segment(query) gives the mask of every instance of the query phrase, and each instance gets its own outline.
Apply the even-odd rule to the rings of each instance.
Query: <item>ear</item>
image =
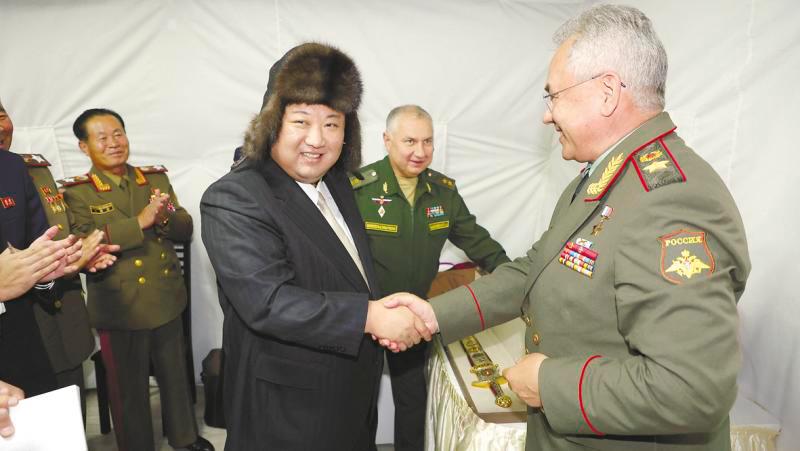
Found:
[[[621,99],[623,83],[622,82],[617,74],[613,72],[608,72],[600,78],[603,97],[603,102],[601,108],[601,114],[606,117],[611,117],[619,105]]]
[[[390,148],[391,137],[388,132],[384,131],[383,134],[383,140],[386,152],[387,151],[388,154],[388,152]]]
[[[89,151],[87,143],[82,140],[79,140],[79,147],[82,152],[86,155],[90,157]]]

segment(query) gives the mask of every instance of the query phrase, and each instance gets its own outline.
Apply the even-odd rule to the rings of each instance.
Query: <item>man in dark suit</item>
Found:
[[[226,450],[315,449],[357,451],[375,449],[376,405],[384,352],[369,336],[395,335],[405,348],[431,336],[425,326],[409,311],[399,311],[396,317],[377,300],[380,295],[365,232],[345,172],[360,166],[360,139],[357,112],[362,89],[358,71],[350,57],[329,46],[311,43],[295,47],[272,66],[261,113],[251,122],[239,164],[207,190],[201,201],[202,236],[217,277],[220,302],[225,316],[223,330],[225,415],[228,425]]]
[[[47,228],[47,223],[39,200],[21,157],[10,152],[0,151],[0,244],[0,248],[4,249],[0,255],[0,379],[21,388],[28,396],[40,394],[57,388],[55,374],[46,353],[33,312],[34,303],[50,305],[57,299],[59,291],[54,279],[79,270],[82,243],[71,236],[62,240],[52,241],[59,228],[53,227]]]
[[[34,312],[50,362],[56,374],[57,387],[76,385],[80,388],[82,410],[85,423],[85,388],[82,362],[90,356],[96,346],[90,326],[79,277],[75,276],[60,281],[59,297],[52,304],[44,305],[40,303],[34,304]],[[41,154],[21,154],[43,207],[43,211],[49,225],[58,227],[58,234],[53,238],[57,240],[66,238],[70,232],[67,206],[57,187],[49,168],[50,164]],[[13,126],[5,108],[0,103],[0,114],[4,114],[8,125],[5,132],[10,143],[13,138]]]

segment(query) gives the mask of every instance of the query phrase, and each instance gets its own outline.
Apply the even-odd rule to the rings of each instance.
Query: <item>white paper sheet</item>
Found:
[[[10,413],[15,429],[15,434],[10,438],[6,439],[0,438],[0,451],[50,451],[54,450],[73,451],[87,451],[87,445],[83,426],[80,403],[79,390],[76,385],[67,387],[22,400],[17,406],[11,407]]]

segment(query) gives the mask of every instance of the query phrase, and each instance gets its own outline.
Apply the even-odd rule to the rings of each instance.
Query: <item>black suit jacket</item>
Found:
[[[32,304],[37,294],[32,291],[14,300],[4,302],[7,311],[0,316],[0,379],[22,388],[28,397],[48,391],[56,388],[55,377],[42,342],[41,336],[33,313]],[[6,151],[0,151],[0,212],[0,251],[5,250],[8,243],[18,249],[25,249],[49,227],[38,195],[22,159],[19,155]]]
[[[224,313],[223,346],[225,353],[225,415],[228,428],[226,450],[364,450],[374,448],[377,393],[384,353],[364,332],[368,300],[380,297],[365,231],[345,174],[332,169],[324,179],[350,229],[372,291],[365,284],[355,264],[320,212],[293,179],[271,160],[261,162],[246,161],[209,187],[201,201],[202,237],[217,277],[219,298]]]

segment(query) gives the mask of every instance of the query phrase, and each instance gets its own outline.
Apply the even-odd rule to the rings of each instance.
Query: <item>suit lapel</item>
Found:
[[[369,284],[370,292],[376,297],[381,294],[377,288],[377,279],[374,269],[368,239],[365,232],[363,220],[356,204],[352,189],[343,177],[336,177],[333,172],[329,172],[325,177],[325,181],[335,200],[343,216],[352,236]]]
[[[281,207],[284,213],[310,241],[314,243],[319,249],[354,287],[360,290],[366,290],[366,286],[355,264],[341,242],[319,210],[293,179],[286,174],[274,161],[270,160],[263,164],[263,171],[269,184],[274,188],[273,193],[282,203]]]

